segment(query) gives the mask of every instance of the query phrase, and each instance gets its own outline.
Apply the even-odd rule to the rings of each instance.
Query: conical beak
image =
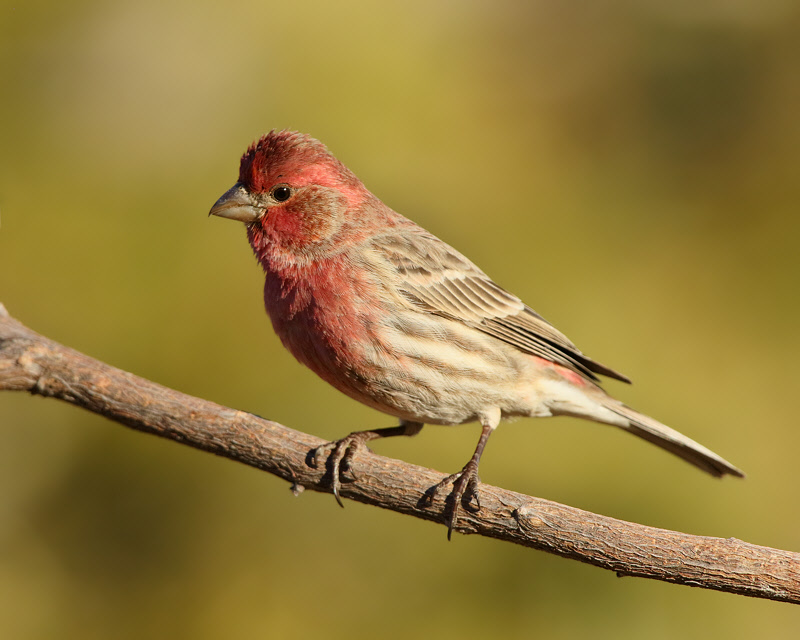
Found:
[[[254,222],[262,216],[265,210],[264,208],[256,203],[254,199],[244,186],[237,182],[237,183],[221,196],[210,210],[209,215],[213,215],[240,221],[247,224]]]

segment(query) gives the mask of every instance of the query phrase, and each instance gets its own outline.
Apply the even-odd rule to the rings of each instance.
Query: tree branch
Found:
[[[88,357],[37,334],[9,316],[0,303],[0,390],[16,390],[61,399],[137,430],[150,433],[262,469],[292,483],[293,489],[330,492],[330,470],[310,467],[308,453],[323,440],[252,415],[174,391]],[[480,512],[461,512],[456,530],[505,540],[605,568],[626,576],[636,576],[785,602],[800,603],[800,554],[753,545],[739,540],[697,536],[630,523],[482,484]],[[430,507],[422,507],[424,491],[445,477],[439,472],[362,451],[353,460],[358,481],[342,484],[342,496],[430,521],[443,522],[446,506],[440,498]]]

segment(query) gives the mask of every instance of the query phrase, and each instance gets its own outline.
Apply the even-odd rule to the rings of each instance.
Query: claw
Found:
[[[371,439],[372,432],[354,432],[339,440],[322,445],[310,451],[308,455],[309,465],[313,468],[318,468],[318,461],[320,454],[323,450],[331,449],[326,461],[326,465],[331,472],[331,489],[338,504],[344,508],[340,493],[342,480],[353,483],[357,479],[352,469],[352,462],[355,454],[365,443]]]
[[[334,451],[338,441],[332,441],[310,450],[306,457],[307,464],[312,468],[317,469],[322,465],[327,467],[327,462]]]
[[[320,450],[333,447],[327,459],[326,465],[331,473],[331,488],[338,504],[343,507],[340,495],[341,480],[353,482],[358,479],[352,469],[352,464],[355,453],[368,442],[377,438],[400,436],[412,436],[418,433],[422,427],[421,423],[403,421],[399,426],[366,431],[354,432],[339,440],[322,445],[310,451],[307,455],[307,463],[313,468],[317,468],[317,461]]]
[[[476,512],[480,510],[480,504],[478,496],[477,488],[479,480],[477,474],[478,466],[473,459],[469,461],[453,481],[452,502],[452,510],[448,524],[448,540],[451,539],[452,532],[457,522],[459,509],[460,506],[469,511]],[[474,497],[477,506],[474,510],[469,506]]]
[[[436,496],[442,488],[452,483],[452,490],[447,499],[450,504],[450,514],[447,520],[448,528],[447,536],[449,541],[458,519],[459,508],[462,507],[466,510],[476,513],[481,509],[478,490],[479,479],[477,474],[478,468],[477,462],[473,459],[468,462],[460,472],[448,476],[435,485],[429,488],[423,497],[423,506],[431,506]],[[474,499],[476,506],[470,508],[470,504]]]
[[[352,451],[355,444],[351,435],[337,442],[334,447],[328,459],[331,463],[332,487],[334,496],[340,507],[344,508],[339,492],[341,485],[341,475],[347,467],[346,463],[343,470],[342,462],[346,460],[348,456],[352,459],[353,454]]]
[[[307,462],[310,467],[314,468],[318,468],[318,457],[321,450],[329,447],[332,443],[327,443],[311,450],[307,456]]]

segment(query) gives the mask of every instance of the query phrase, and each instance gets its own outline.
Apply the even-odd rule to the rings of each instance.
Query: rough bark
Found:
[[[330,470],[310,466],[309,452],[324,441],[262,418],[183,394],[103,363],[39,335],[9,316],[0,304],[0,390],[23,391],[67,401],[132,428],[169,439],[259,468],[292,483],[294,490],[330,491]],[[618,575],[644,577],[686,585],[787,602],[800,603],[800,554],[754,545],[739,540],[699,536],[634,524],[483,484],[480,489],[482,509],[477,513],[462,511],[455,530],[505,540],[615,571]],[[361,450],[352,463],[358,480],[342,484],[341,496],[435,522],[445,522],[445,512],[452,506],[440,497],[429,507],[422,506],[425,491],[445,476],[438,472]]]

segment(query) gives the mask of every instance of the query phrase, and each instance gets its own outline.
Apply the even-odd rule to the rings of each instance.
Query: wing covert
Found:
[[[387,234],[374,239],[375,246],[401,277],[400,293],[412,303],[432,313],[464,323],[528,353],[564,366],[596,382],[596,373],[630,383],[627,377],[587,357],[564,335],[518,298],[495,283],[471,261],[451,247],[428,232],[421,231],[417,233]]]

